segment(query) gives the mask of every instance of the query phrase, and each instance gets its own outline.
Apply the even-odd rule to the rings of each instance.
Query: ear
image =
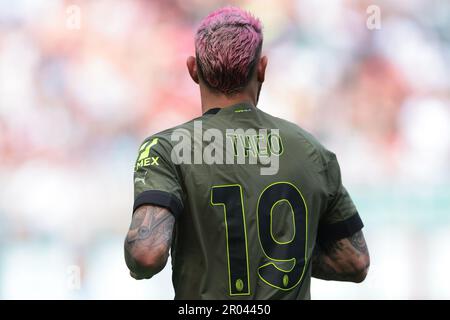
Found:
[[[262,56],[259,60],[257,68],[257,80],[261,83],[263,83],[265,79],[265,73],[268,61],[268,60],[267,56]]]
[[[189,56],[186,62],[188,70],[189,73],[193,81],[198,84],[199,83],[199,79],[198,77],[196,61],[195,57],[191,56]]]

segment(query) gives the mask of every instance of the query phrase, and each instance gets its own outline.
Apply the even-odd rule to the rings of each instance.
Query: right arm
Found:
[[[124,246],[126,263],[130,271],[131,276],[136,279],[148,279],[163,269],[167,261],[171,245],[173,229],[174,229],[175,218],[168,209],[156,206],[146,205],[137,209],[134,213],[130,227],[126,237]]]
[[[312,260],[312,276],[321,279],[326,280],[347,281],[360,283],[366,278],[370,264],[370,259],[367,247],[362,231],[358,231],[350,237],[335,241],[331,241],[323,243],[317,243],[314,250]]]
[[[176,218],[183,212],[183,193],[176,167],[171,158],[172,146],[169,140],[162,135],[148,137],[140,147],[134,171],[134,200],[132,221],[124,243],[125,259],[131,275],[136,279],[149,279],[164,268],[168,259],[172,243]]]

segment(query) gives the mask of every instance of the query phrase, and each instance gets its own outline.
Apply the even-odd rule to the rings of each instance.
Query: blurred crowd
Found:
[[[416,224],[446,221],[450,203],[450,1],[376,1],[381,15],[379,28],[371,29],[366,25],[373,12],[368,9],[373,1],[278,0],[238,1],[164,0],[4,1],[0,3],[0,297],[17,297],[33,295],[25,288],[36,279],[14,264],[34,254],[41,268],[61,272],[56,266],[78,265],[85,285],[79,297],[108,296],[105,289],[94,288],[97,275],[104,273],[110,258],[116,263],[110,281],[126,273],[118,247],[130,220],[132,201],[132,170],[138,147],[143,139],[153,133],[189,120],[201,113],[198,89],[188,76],[185,64],[186,57],[194,54],[193,37],[200,19],[212,10],[225,5],[238,5],[250,10],[263,21],[264,29],[264,51],[270,59],[259,108],[297,123],[314,134],[339,157],[345,182],[366,212],[363,216],[383,231],[397,215],[403,218],[434,203],[434,210],[415,214]],[[398,211],[385,213],[389,203]],[[61,291],[56,297],[76,297]],[[22,288],[12,281],[20,275]],[[149,292],[144,289],[138,297],[149,297]],[[432,290],[425,285],[415,291]],[[399,296],[415,290],[408,287]]]

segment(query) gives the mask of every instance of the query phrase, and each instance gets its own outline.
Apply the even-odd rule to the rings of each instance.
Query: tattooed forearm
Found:
[[[362,231],[360,231],[356,233],[350,238],[350,242],[355,249],[361,254],[368,254],[368,250]]]
[[[356,233],[351,237],[331,243],[317,244],[312,257],[312,276],[318,278],[326,280],[348,281],[361,282],[366,277],[370,262],[368,251],[362,231]]]
[[[353,270],[349,271],[343,269],[338,266],[339,262],[339,255],[336,253],[342,250],[342,245],[329,246],[327,252],[318,245],[317,244],[313,254],[312,261],[312,276],[321,279],[325,280],[346,281],[352,281],[356,273]]]
[[[167,209],[154,206],[144,206],[135,211],[125,242],[125,258],[134,278],[149,278],[161,270],[164,266],[168,257],[172,239],[172,234],[175,220],[173,216]]]
[[[141,209],[138,209],[134,215],[126,241],[130,244],[139,241],[146,241],[146,244],[151,247],[155,247],[162,243],[166,243],[170,246],[173,225],[174,223],[174,216],[166,209],[158,207],[145,207]],[[152,241],[148,241],[149,237]]]

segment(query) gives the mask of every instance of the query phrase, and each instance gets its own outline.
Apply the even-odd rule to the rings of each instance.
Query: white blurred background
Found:
[[[200,115],[199,96],[185,69],[185,58],[194,53],[193,36],[200,19],[212,10],[227,4],[241,5],[261,18],[265,27],[265,51],[269,58],[268,72],[259,107],[273,114],[295,122],[315,134],[340,160],[345,184],[354,198],[366,226],[364,230],[372,258],[371,270],[365,282],[359,285],[313,280],[311,296],[315,299],[450,299],[450,80],[450,2],[445,0],[377,1],[374,12],[371,1],[315,0],[202,1],[198,0],[95,0],[87,1],[39,0],[0,0],[0,298],[102,299],[106,298],[173,299],[170,265],[151,280],[138,282],[129,277],[123,258],[123,240],[131,218],[133,166],[139,144],[148,135]],[[378,7],[381,14],[374,30],[366,25]]]

